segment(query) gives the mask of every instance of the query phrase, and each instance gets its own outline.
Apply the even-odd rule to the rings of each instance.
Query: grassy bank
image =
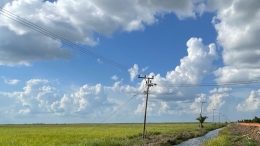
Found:
[[[204,146],[238,146],[257,146],[260,145],[256,143],[253,139],[249,139],[245,136],[242,135],[244,134],[235,134],[235,130],[237,132],[238,130],[236,128],[236,124],[231,124],[233,125],[228,126],[221,131],[219,133],[218,137],[215,138],[204,142],[203,145]]]
[[[147,138],[142,140],[141,136],[142,128],[143,124],[77,124],[73,125],[69,124],[57,125],[0,125],[0,145],[9,146],[17,146],[15,145],[23,146],[28,145],[32,146],[51,145],[75,145],[79,146],[84,145],[104,145],[108,146],[125,145],[138,145],[153,144],[157,144],[161,143],[165,145],[179,143],[187,139],[203,135],[207,132],[219,127],[219,125],[205,124],[205,128],[202,129],[198,128],[198,123],[180,123],[176,124],[172,123],[165,123],[161,124],[147,124]]]

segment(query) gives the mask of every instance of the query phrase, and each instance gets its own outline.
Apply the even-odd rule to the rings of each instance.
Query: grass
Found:
[[[201,131],[198,127],[198,123],[184,123],[180,124],[169,123],[165,123],[161,124],[147,124],[147,139],[141,139],[143,124],[75,124],[41,125],[0,125],[0,146],[29,146],[36,146],[49,145],[47,146],[58,145],[65,146],[72,145],[79,146],[88,145],[93,146],[104,145],[108,146],[131,145],[140,145],[148,143],[152,141],[156,142],[163,143],[167,146],[167,143],[173,143],[173,140],[180,142],[189,138],[195,137],[215,128],[210,124],[205,124],[205,128]],[[157,139],[164,139],[166,141],[153,141]]]
[[[236,125],[232,125],[230,126],[225,128],[221,131],[220,131],[218,136],[215,138],[204,142],[203,145],[204,146],[229,146],[233,145],[250,146],[256,146],[259,144],[257,144],[253,141],[254,140],[248,139],[244,136],[240,135],[232,135],[232,132],[231,134],[230,129],[233,128],[231,127]]]

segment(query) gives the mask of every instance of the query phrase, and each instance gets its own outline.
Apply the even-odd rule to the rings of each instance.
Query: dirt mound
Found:
[[[249,138],[253,139],[257,142],[260,143],[260,124],[256,124],[240,123],[242,124],[237,124],[237,126],[232,126],[232,128],[230,128],[230,133],[231,131],[232,135],[243,135]]]

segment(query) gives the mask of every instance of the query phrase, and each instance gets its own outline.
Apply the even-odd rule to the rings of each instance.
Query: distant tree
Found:
[[[259,119],[256,115],[252,121],[255,123],[260,123],[260,117]]]
[[[203,128],[203,125],[204,121],[209,117],[200,115],[196,120],[198,120],[200,124],[199,126],[202,128]]]

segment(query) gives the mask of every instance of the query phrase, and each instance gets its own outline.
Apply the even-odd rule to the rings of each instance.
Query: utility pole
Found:
[[[200,116],[202,116],[202,109],[203,103],[208,103],[204,101],[201,101],[201,111]]]
[[[146,82],[146,84],[147,88],[145,92],[146,93],[146,97],[145,112],[144,117],[143,130],[142,137],[143,139],[146,138],[146,133],[145,135],[146,127],[146,118],[147,108],[148,98],[149,88],[153,86],[154,86],[158,85],[151,82],[153,81],[150,80],[154,79],[154,76],[150,77],[152,78],[146,76],[146,75],[143,77],[142,78],[139,74],[138,78],[141,78],[145,80]]]
[[[220,115],[221,113],[219,111],[219,124],[220,122]]]
[[[214,110],[215,110],[217,109],[212,109],[213,111],[213,125],[214,123]]]
[[[226,122],[227,124],[227,117],[223,114],[222,113],[223,118],[224,119],[222,119],[224,123]]]

